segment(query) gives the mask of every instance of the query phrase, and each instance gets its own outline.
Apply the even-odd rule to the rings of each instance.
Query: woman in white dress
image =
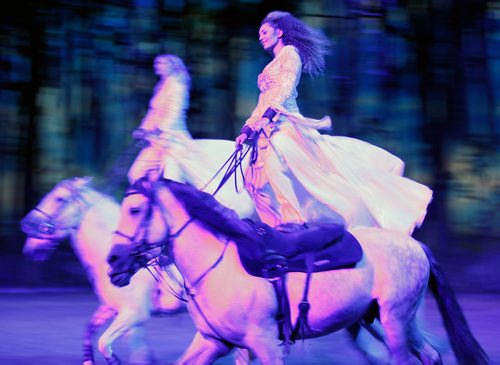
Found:
[[[185,181],[184,170],[180,165],[184,159],[190,155],[194,149],[191,135],[186,124],[186,115],[189,105],[190,76],[186,67],[179,57],[169,54],[163,54],[155,57],[154,64],[155,73],[159,78],[149,103],[149,108],[139,127],[133,133],[133,137],[137,139],[144,139],[149,143],[140,152],[129,171],[128,176],[130,184],[149,173],[163,173],[164,177],[179,181]]]
[[[259,102],[236,139],[237,147],[249,139],[256,139],[256,158],[246,170],[246,188],[254,200],[259,216],[264,223],[274,226],[285,223],[303,223],[327,219],[341,220],[349,229],[358,226],[375,226],[396,230],[410,234],[423,222],[433,192],[427,187],[402,176],[404,164],[401,160],[384,150],[362,141],[346,137],[321,135],[317,130],[331,128],[330,117],[317,120],[301,116],[297,104],[297,87],[302,71],[315,75],[320,74],[324,67],[324,57],[328,52],[329,41],[322,32],[307,25],[287,12],[275,11],[268,14],[261,24],[259,31],[259,40],[265,50],[274,57],[257,78],[260,91]]]
[[[254,216],[255,210],[253,202],[245,190],[237,192],[231,183],[218,188],[223,178],[223,173],[216,174],[235,150],[232,141],[217,139],[193,139],[187,127],[186,117],[189,105],[191,79],[187,68],[181,58],[171,54],[162,54],[155,57],[154,64],[155,73],[160,78],[155,87],[153,95],[150,100],[148,112],[142,120],[140,125],[133,133],[133,138],[145,140],[147,144],[139,153],[128,172],[128,180],[131,185],[142,177],[149,176],[156,178],[162,177],[181,182],[186,182],[208,193],[215,194],[218,201],[234,210],[242,217]]]

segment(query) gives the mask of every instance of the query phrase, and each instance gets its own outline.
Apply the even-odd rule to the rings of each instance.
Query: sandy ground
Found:
[[[84,289],[57,291],[12,291],[0,293],[0,363],[11,365],[69,365],[81,363],[81,337],[84,326],[97,305],[97,301],[92,292]],[[500,295],[484,294],[459,294],[458,298],[473,332],[490,357],[492,364],[500,364],[499,326],[500,320]],[[351,343],[345,332],[341,331],[322,338],[295,343],[286,359],[288,365],[336,364],[368,364],[364,358]],[[146,325],[148,341],[153,349],[158,364],[172,364],[181,354],[190,342],[195,328],[186,312],[166,317],[153,318]],[[431,341],[440,349],[445,365],[457,364],[449,347],[439,314],[436,309],[433,297],[428,297],[420,316],[431,336]],[[128,352],[126,340],[119,340],[115,345],[115,350],[125,364]],[[233,357],[229,355],[215,364],[233,364]],[[96,350],[96,364],[107,364]]]

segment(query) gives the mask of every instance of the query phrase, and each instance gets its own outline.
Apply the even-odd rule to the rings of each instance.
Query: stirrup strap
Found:
[[[300,331],[300,336],[304,341],[305,335],[305,329],[311,331],[308,322],[307,318],[308,312],[310,308],[310,304],[308,301],[308,296],[313,267],[314,258],[314,254],[315,253],[311,252],[306,255],[306,259],[307,273],[303,296],[301,301],[299,305],[299,312],[296,324],[293,331],[291,337],[294,342]]]
[[[295,341],[291,338],[292,329],[290,307],[289,300],[286,283],[286,273],[287,272],[283,271],[280,276],[272,279],[268,279],[272,284],[274,288],[278,302],[278,310],[276,316],[276,320],[278,325],[279,335],[283,340],[282,344],[285,348],[285,353],[288,354],[290,350],[290,344]]]

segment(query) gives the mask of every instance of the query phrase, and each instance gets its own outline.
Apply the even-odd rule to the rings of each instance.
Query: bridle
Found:
[[[161,248],[162,254],[166,247],[170,247],[169,242],[173,236],[170,232],[170,227],[164,215],[162,213],[161,216],[165,227],[166,233],[163,238],[156,242],[150,243],[148,240],[149,233],[155,207],[158,207],[162,212],[164,209],[163,205],[157,202],[157,198],[155,193],[138,182],[125,192],[124,199],[133,195],[144,195],[147,199],[147,204],[144,216],[133,235],[128,235],[116,229],[113,233],[126,239],[134,248],[133,254],[136,256],[145,254],[149,251],[155,248]]]
[[[166,210],[157,198],[154,188],[149,189],[140,183],[141,179],[125,193],[125,198],[132,195],[139,194],[144,195],[148,200],[146,212],[135,233],[132,237],[117,230],[113,233],[126,239],[136,247],[130,254],[140,263],[141,267],[146,268],[153,276],[157,282],[161,282],[150,269],[152,265],[158,274],[158,266],[164,266],[159,263],[159,256],[164,255],[168,257],[175,263],[171,242],[180,236],[185,229],[196,219],[191,216],[176,232],[172,233],[164,214],[161,214],[165,228],[166,234],[162,239],[154,243],[148,243],[147,236],[152,219],[153,211],[156,205],[162,212]],[[230,241],[226,240],[223,250],[213,264],[208,268],[195,280],[188,286],[184,279],[184,285],[185,293],[191,300],[206,323],[219,338],[222,342],[229,343],[220,333],[209,320],[203,311],[195,297],[197,288],[212,270],[216,268],[223,260]],[[155,248],[160,248],[160,253],[156,256],[149,256],[148,252]],[[170,292],[180,300],[187,302],[187,300],[183,298],[169,286]]]
[[[34,222],[30,221],[30,214],[21,221],[21,229],[28,237],[45,239],[54,241],[58,239],[55,235],[57,231],[67,231],[77,229],[79,224],[72,223],[76,221],[80,222],[82,219],[75,219],[84,215],[90,204],[84,197],[81,190],[75,187],[70,183],[66,182],[60,186],[70,192],[70,197],[62,202],[52,214],[46,212],[38,206],[32,210],[41,213],[39,214],[45,218]],[[70,216],[62,215],[69,204],[76,203],[78,203],[78,211]]]
[[[185,229],[196,219],[191,217],[175,232],[172,233],[165,214],[159,214],[162,218],[166,233],[159,241],[151,243],[148,240],[149,227],[152,221],[154,208],[156,207],[163,213],[166,209],[157,198],[154,188],[149,189],[138,181],[125,194],[125,198],[132,195],[140,194],[147,198],[147,205],[145,213],[133,236],[128,235],[118,230],[113,233],[128,240],[134,247],[131,254],[137,261],[142,262],[142,266],[146,268],[152,265],[159,265],[159,256],[166,256],[175,263],[175,258],[172,250],[172,246],[171,242],[180,236]],[[225,242],[224,248],[216,261],[197,278],[188,288],[185,282],[184,286],[187,294],[192,296],[195,289],[202,281],[223,259],[229,242]],[[159,254],[152,256],[148,252],[156,248],[160,248]]]
[[[134,234],[128,235],[116,229],[113,234],[126,239],[128,245],[132,245],[133,249],[130,253],[133,261],[137,266],[132,265],[132,268],[128,271],[131,276],[135,273],[134,267],[143,268],[147,270],[158,284],[166,287],[171,294],[181,301],[187,302],[182,293],[172,287],[170,283],[164,279],[160,272],[160,269],[167,273],[171,279],[175,281],[181,286],[183,286],[167,266],[172,261],[173,256],[171,249],[170,241],[178,235],[190,222],[189,220],[176,234],[172,235],[170,228],[164,214],[159,214],[162,218],[166,233],[159,241],[151,243],[148,240],[149,233],[155,207],[159,208],[162,213],[165,209],[163,205],[158,202],[154,189],[147,189],[141,182],[145,180],[139,180],[126,191],[124,195],[124,199],[133,195],[144,195],[147,199],[146,211]],[[151,255],[150,251],[156,248],[160,248],[158,255]],[[168,258],[168,264],[164,262],[163,257]]]
[[[187,226],[195,220],[191,218],[175,233],[170,233],[170,228],[163,214],[161,215],[164,221],[167,233],[164,238],[155,243],[148,243],[147,238],[149,227],[153,212],[154,205],[158,206],[161,211],[165,211],[163,205],[159,203],[153,189],[149,189],[142,183],[148,179],[145,176],[134,183],[125,194],[124,198],[136,194],[141,194],[148,198],[148,207],[144,218],[133,236],[128,235],[118,230],[114,231],[114,234],[124,238],[136,247],[132,254],[137,257],[144,255],[150,250],[157,247],[161,247],[161,254],[165,254],[166,246],[170,252],[171,250],[170,240],[177,238]],[[226,169],[218,186],[212,194],[214,196],[234,173],[234,177],[235,191],[239,191],[237,183],[237,172],[239,171],[244,181],[244,176],[242,166],[242,162],[253,147],[249,146],[243,151],[243,147],[239,146],[224,163],[218,171],[214,175],[200,190],[205,190],[224,169]],[[167,256],[174,259],[171,251]],[[138,239],[142,233],[142,237]],[[222,256],[226,250],[224,249]]]

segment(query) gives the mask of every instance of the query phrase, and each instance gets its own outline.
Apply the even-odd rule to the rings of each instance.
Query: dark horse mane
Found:
[[[199,190],[190,184],[182,183],[167,179],[163,179],[159,182],[166,186],[174,195],[179,201],[190,216],[200,222],[213,233],[217,235],[222,235],[234,241],[249,240],[254,240],[254,231],[248,221],[241,219],[234,210],[228,208],[219,202],[210,194]]]

